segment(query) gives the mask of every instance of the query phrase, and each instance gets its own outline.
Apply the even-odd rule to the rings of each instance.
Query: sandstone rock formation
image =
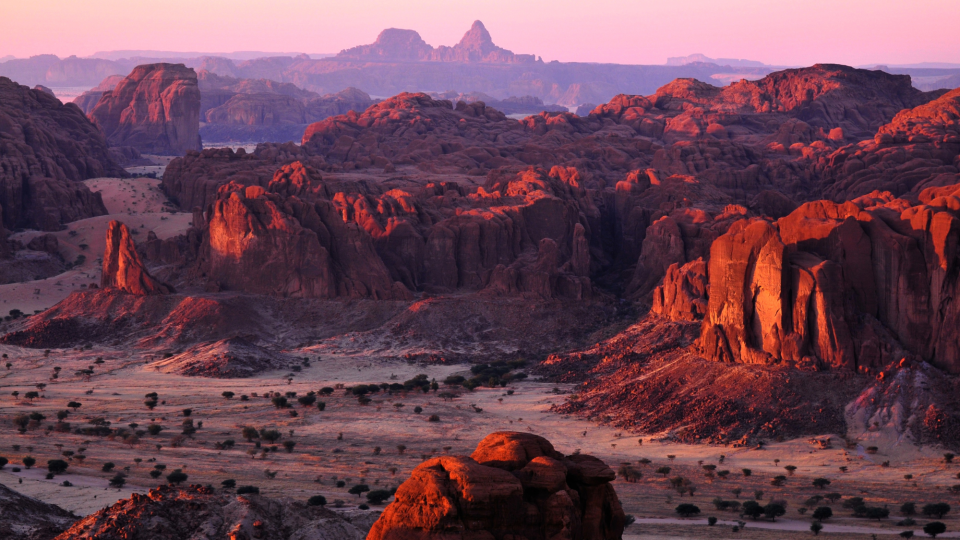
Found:
[[[197,258],[198,273],[214,281],[217,288],[299,297],[320,298],[346,297],[392,299],[410,298],[410,291],[452,292],[461,288],[496,295],[526,294],[536,298],[586,298],[591,297],[589,240],[598,214],[575,171],[558,168],[549,171],[534,169],[492,178],[473,194],[454,183],[428,184],[410,192],[397,188],[378,190],[366,183],[325,181],[320,173],[299,161],[280,168],[269,182],[245,187],[235,182],[221,186],[216,203],[209,205],[201,227],[203,238]]]
[[[693,321],[702,320],[707,312],[707,296],[708,286],[706,265],[702,257],[681,266],[676,263],[671,264],[668,268],[661,284],[654,290],[651,311],[676,321]]]
[[[255,495],[239,495],[219,494],[211,488],[196,485],[182,488],[163,486],[153,489],[146,495],[134,494],[129,498],[81,519],[56,540],[103,539],[154,540],[178,540],[202,535],[235,540],[360,540],[363,536],[358,529],[331,511],[284,499],[272,499]]]
[[[550,442],[536,435],[514,432],[496,432],[484,438],[470,457],[456,456],[434,458],[421,463],[395,493],[396,500],[387,507],[368,535],[368,540],[384,540],[448,538],[455,539],[477,538],[543,540],[554,538],[583,539],[617,539],[622,536],[625,517],[611,482],[616,476],[600,459],[584,455],[565,456],[554,449]]]
[[[956,271],[958,232],[956,186],[923,190],[919,206],[883,193],[838,205],[825,201],[808,203],[775,223],[759,219],[739,222],[712,245],[709,264],[709,308],[700,344],[708,357],[727,362],[768,363],[783,361],[843,370],[876,369],[895,360],[904,353],[898,347],[949,372],[960,372],[960,352],[952,329],[958,316]]]
[[[0,536],[6,540],[49,540],[55,537],[68,528],[74,522],[80,518],[76,515],[61,508],[21,494],[0,484]]]
[[[16,84],[5,78],[0,78],[0,205],[4,227],[10,229],[26,227],[56,232],[64,223],[107,213],[99,195],[93,193],[79,181],[93,177],[127,175],[110,157],[103,137],[75,106],[63,104],[52,95]]]
[[[873,191],[888,191],[897,197],[911,192],[917,194],[926,187],[952,185],[960,182],[960,126],[960,89],[956,89],[936,99],[918,107],[901,111],[888,123],[879,128],[874,136],[857,144],[844,147],[833,154],[821,164],[826,197],[838,201],[865,195]]]
[[[106,232],[106,246],[103,256],[101,283],[101,288],[107,288],[112,287],[124,292],[136,295],[148,295],[167,294],[173,292],[172,288],[154,279],[145,268],[137,252],[129,230],[124,224],[116,221],[111,221]]]
[[[3,210],[1,205],[0,208],[0,259],[4,259],[9,257],[13,250],[8,240],[8,231],[4,228],[3,221]]]
[[[709,256],[710,244],[737,220],[754,213],[783,216],[794,209],[793,197],[806,197],[819,186],[812,178],[818,162],[850,137],[877,129],[901,108],[933,97],[910,88],[906,78],[833,65],[781,72],[760,80],[721,88],[682,79],[647,97],[621,95],[584,118],[568,113],[544,113],[515,122],[480,102],[438,100],[422,94],[400,94],[362,112],[332,117],[309,127],[301,145],[264,145],[252,154],[210,150],[172,162],[164,179],[165,190],[183,206],[206,208],[209,221],[219,191],[229,178],[239,201],[242,186],[261,186],[277,208],[293,195],[317,205],[331,201],[344,223],[354,222],[370,236],[391,279],[411,291],[448,292],[457,289],[482,290],[495,294],[534,294],[540,297],[587,298],[592,294],[584,279],[599,270],[633,273],[623,286],[632,297],[647,297],[674,262],[679,265]],[[332,297],[326,263],[320,263],[316,284],[304,286],[305,276],[257,281],[278,294]],[[303,176],[312,187],[292,191],[273,185],[274,177],[293,164],[314,172]],[[522,230],[549,213],[550,242],[535,245],[543,232]],[[231,270],[214,250],[204,261],[207,276]],[[532,164],[568,186],[522,172]],[[463,233],[478,237],[480,249],[465,251]],[[446,180],[456,174],[468,177],[488,176],[485,183]],[[320,260],[332,255],[309,248],[305,260]],[[355,182],[353,174],[366,174],[377,182]],[[243,288],[243,280],[230,278],[222,285]],[[409,169],[403,175],[390,177],[399,166]],[[519,178],[512,189],[501,179]],[[858,105],[864,109],[857,116],[847,112]],[[577,221],[583,230],[574,239]],[[750,208],[732,202],[745,199]],[[335,222],[323,218],[325,229]]]
[[[666,439],[693,444],[731,444],[735,447],[765,440],[844,432],[849,428],[844,408],[874,381],[873,377],[783,368],[776,365],[761,366],[705,360],[694,346],[700,334],[700,322],[674,321],[658,315],[646,317],[610,338],[595,345],[569,353],[562,352],[551,355],[540,367],[540,374],[577,384],[576,396],[551,408],[554,412],[590,418],[604,417],[609,424],[638,433],[663,433]]]
[[[65,262],[59,253],[58,240],[53,234],[43,234],[33,237],[24,247],[21,241],[8,241],[7,233],[0,224],[0,284],[17,283],[47,278],[62,273],[66,268]]]
[[[88,116],[102,130],[111,146],[131,146],[144,153],[171,155],[181,155],[190,150],[200,150],[202,146],[199,134],[200,92],[195,71],[180,64],[159,63],[138,66],[111,90],[105,91]]]

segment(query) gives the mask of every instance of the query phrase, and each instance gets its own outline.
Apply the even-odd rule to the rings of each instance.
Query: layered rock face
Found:
[[[294,297],[329,298],[340,297],[394,299],[410,298],[410,291],[453,292],[458,290],[481,291],[493,295],[527,295],[537,298],[590,298],[590,241],[592,228],[598,227],[598,213],[574,170],[555,168],[551,170],[532,169],[490,178],[485,185],[472,192],[455,183],[428,184],[408,191],[401,188],[376,187],[361,181],[326,181],[320,172],[298,161],[280,168],[266,184],[245,186],[235,182],[220,187],[216,202],[208,206],[205,217],[195,218],[203,236],[196,263],[199,274],[219,288]],[[167,243],[185,244],[175,238]]]
[[[360,540],[363,536],[358,529],[333,512],[284,499],[272,499],[255,495],[234,496],[216,493],[213,489],[196,485],[183,488],[164,486],[152,489],[145,495],[136,494],[96,513],[86,516],[56,538],[62,540],[122,538],[130,540],[177,540],[202,536],[240,540],[282,540],[305,539]]]
[[[59,230],[65,222],[106,214],[100,195],[92,193],[80,180],[103,176],[126,176],[125,172],[111,159],[104,138],[73,104],[64,105],[52,95],[16,84],[5,78],[0,78],[0,202],[3,224],[8,229],[26,227],[52,231]]]
[[[496,432],[484,438],[470,457],[460,456],[434,458],[419,465],[395,493],[396,500],[387,507],[367,536],[368,540],[493,538],[497,540],[582,539],[614,540],[622,536],[625,517],[611,482],[616,476],[603,462],[591,456],[579,455],[565,456],[555,450],[549,441],[536,435],[513,432]]]
[[[955,300],[958,290],[958,260],[957,245],[960,228],[957,186],[923,190],[918,206],[886,194],[861,198],[841,205],[825,201],[808,203],[776,222],[760,219],[740,221],[712,245],[709,263],[709,308],[703,324],[701,347],[708,357],[727,362],[764,363],[786,362],[841,370],[876,369],[893,361],[907,352],[951,373],[960,372],[960,353],[955,334],[960,307]]]
[[[106,232],[106,246],[103,256],[103,265],[101,279],[101,288],[115,288],[127,293],[144,296],[148,295],[167,294],[173,292],[172,288],[154,279],[145,268],[137,252],[128,228],[122,223],[115,221],[111,221]]]
[[[102,130],[111,146],[131,146],[144,153],[170,155],[181,155],[190,150],[200,150],[202,146],[199,134],[200,108],[200,92],[195,71],[180,64],[159,63],[138,66],[112,89],[104,92],[96,105],[89,114],[90,119]]]

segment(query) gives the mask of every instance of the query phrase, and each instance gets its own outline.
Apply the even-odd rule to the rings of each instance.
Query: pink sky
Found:
[[[535,53],[547,60],[661,64],[669,57],[701,52],[712,57],[743,58],[774,64],[806,65],[821,61],[856,65],[880,63],[960,62],[960,0],[576,0],[283,0],[4,0],[0,16],[0,55],[27,56],[44,53],[85,56],[100,50],[139,49],[224,52],[250,50],[328,53],[372,41],[384,27],[416,29],[430,45],[455,44],[476,18],[484,22],[497,44],[519,53]]]

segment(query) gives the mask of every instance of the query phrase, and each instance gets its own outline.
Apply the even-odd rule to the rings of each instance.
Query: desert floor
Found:
[[[316,353],[310,349],[291,351],[295,356],[310,358],[310,366],[297,371],[272,371],[249,379],[190,378],[156,372],[152,356],[121,349],[61,350],[43,351],[2,346],[12,368],[0,372],[0,454],[11,461],[0,473],[0,483],[84,515],[162,481],[147,476],[156,463],[166,465],[165,474],[178,468],[189,474],[188,482],[217,485],[227,479],[259,487],[264,494],[305,499],[316,493],[355,508],[362,500],[346,492],[349,487],[364,482],[373,488],[397,486],[427,455],[469,454],[484,435],[499,430],[527,431],[545,436],[563,453],[579,451],[601,457],[614,469],[627,462],[641,469],[644,477],[634,484],[619,479],[614,483],[626,512],[638,518],[627,534],[635,538],[734,538],[786,538],[809,535],[810,519],[797,512],[809,496],[832,492],[865,498],[869,506],[889,506],[892,518],[879,521],[855,518],[837,502],[823,535],[840,538],[863,538],[873,534],[897,533],[910,527],[898,527],[900,503],[959,502],[947,488],[956,483],[960,465],[946,464],[937,449],[891,448],[874,455],[843,447],[841,438],[833,434],[834,448],[820,450],[805,439],[769,444],[762,449],[652,442],[650,436],[632,435],[548,411],[572,388],[537,381],[523,382],[496,389],[484,388],[443,400],[438,393],[372,394],[372,402],[364,406],[340,389],[320,399],[327,405],[322,413],[314,407],[275,408],[266,394],[296,392],[297,396],[340,384],[401,382],[421,373],[440,382],[449,375],[466,371],[466,365],[417,365]],[[117,426],[159,424],[165,428],[158,436],[144,435],[135,443],[47,430],[71,399],[82,405],[66,419],[74,430],[100,417]],[[741,502],[762,489],[762,501],[785,499],[788,513],[774,523],[747,519],[745,531],[731,532],[736,515],[713,510],[712,498],[734,499],[731,489],[742,488]],[[28,454],[42,464],[65,451],[79,452],[84,447],[82,463],[74,458],[67,473],[47,481],[41,468],[11,472]],[[280,430],[277,450],[264,452],[240,436],[242,425]],[[15,414],[38,412],[47,417],[40,426],[18,435],[12,420]],[[179,448],[172,447],[189,407],[192,420],[203,426]],[[128,484],[120,491],[106,486],[113,474],[100,470],[108,460],[127,473]],[[679,496],[667,479],[679,475],[690,479],[697,488],[694,496]],[[673,509],[681,502],[694,502],[703,511],[697,519],[677,520]],[[705,478],[700,461],[731,472],[725,480]],[[788,464],[798,467],[780,488],[769,484]],[[157,392],[161,403],[151,411],[143,404],[145,393]],[[41,381],[47,384],[38,399],[26,400],[23,395]],[[960,519],[949,513],[943,520],[951,531],[960,531]],[[824,491],[811,486],[812,479],[822,477],[833,482]],[[73,373],[94,364],[95,374],[87,381]],[[234,448],[218,450],[214,444],[233,438]],[[708,528],[705,516],[717,516],[722,523]],[[661,466],[672,467],[667,477],[654,471]],[[51,381],[54,366],[62,368],[60,377]],[[287,440],[296,443],[290,453],[281,444]],[[236,393],[232,400],[221,396],[225,390]],[[650,465],[637,465],[641,458],[651,459]],[[431,414],[439,415],[440,422],[428,422]],[[743,477],[743,468],[752,469],[752,476]],[[67,479],[73,487],[58,485]]]
[[[105,232],[111,219],[121,221],[129,227],[136,242],[143,242],[151,230],[162,240],[186,232],[192,221],[192,214],[174,212],[166,197],[159,189],[160,180],[145,178],[125,179],[101,178],[85,181],[92,191],[100,192],[109,214],[69,223],[64,230],[53,233],[58,239],[60,256],[66,261],[75,262],[82,256],[81,262],[66,272],[45,279],[0,285],[0,314],[5,314],[15,308],[29,314],[47,309],[64,299],[73,291],[88,287],[90,283],[99,284],[101,258],[105,245]],[[19,240],[25,244],[34,237],[45,233],[37,231],[23,231],[11,235],[11,239]]]
[[[960,464],[944,464],[943,450],[881,441],[878,454],[867,454],[861,445],[849,447],[840,434],[831,434],[832,449],[820,449],[808,439],[771,443],[760,449],[656,442],[663,434],[631,434],[549,411],[575,388],[530,379],[499,389],[456,390],[457,398],[443,400],[438,393],[373,394],[367,406],[338,389],[323,398],[325,410],[295,404],[293,409],[276,409],[267,395],[295,391],[298,396],[338,385],[402,382],[420,373],[442,382],[448,375],[467,372],[469,365],[422,365],[383,361],[318,347],[285,351],[294,357],[309,359],[309,367],[267,372],[248,379],[191,378],[159,372],[155,352],[124,348],[37,350],[0,345],[0,454],[11,462],[0,471],[0,483],[84,515],[163,482],[148,475],[156,464],[166,465],[164,475],[179,468],[189,475],[188,483],[219,484],[225,479],[259,487],[264,494],[305,499],[317,493],[342,503],[342,512],[356,514],[362,499],[346,492],[354,484],[366,483],[373,489],[398,486],[427,455],[469,454],[486,434],[503,429],[541,434],[566,454],[578,451],[600,457],[615,470],[627,462],[644,474],[638,482],[614,481],[625,510],[638,520],[627,529],[626,538],[796,538],[810,536],[810,517],[799,512],[808,497],[834,492],[843,495],[821,536],[832,538],[867,538],[920,529],[930,518],[915,515],[917,526],[897,526],[901,503],[947,502],[955,508],[943,519],[951,536],[960,537],[960,495],[948,489],[959,483]],[[114,218],[125,222],[142,242],[151,230],[164,239],[187,230],[193,216],[174,212],[154,179],[90,179],[87,184],[102,195],[110,215],[75,222],[56,234],[64,260],[86,259],[70,271],[48,279],[0,286],[0,314],[16,308],[28,313],[51,307],[73,291],[99,282],[99,264],[107,223]],[[746,529],[733,533],[736,514],[714,510],[713,498],[733,499],[737,487],[740,502],[758,495],[762,502],[786,500],[787,514],[775,522],[745,520]],[[135,432],[154,422],[165,428],[159,435],[126,442],[72,432],[98,418]],[[855,518],[841,504],[849,497],[863,497],[869,506],[889,507],[892,517],[879,521]],[[243,426],[280,430],[282,438],[274,444],[248,442],[240,435]],[[73,451],[68,472],[47,481],[45,463]],[[12,421],[17,414],[40,412],[46,419],[21,435]],[[173,447],[189,407],[193,423],[203,425],[179,447]],[[82,403],[76,411],[69,410],[70,433],[51,430],[69,400]],[[684,476],[697,487],[694,496],[680,496],[668,482],[674,476]],[[127,486],[118,490],[106,485],[115,472],[101,471],[106,461],[127,474]],[[697,518],[678,520],[674,510],[680,502],[692,502],[702,510]],[[700,462],[730,471],[725,479],[706,477]],[[145,393],[157,392],[160,402],[152,411],[144,405]],[[832,481],[824,491],[811,486],[815,477]],[[38,466],[26,470],[21,460],[28,455],[36,458]],[[38,399],[24,399],[39,384],[45,384]],[[76,372],[94,365],[94,375],[87,380]],[[788,476],[782,487],[770,485],[776,475]],[[25,242],[38,233],[29,231],[13,235]],[[234,447],[220,450],[214,445],[232,438]],[[707,515],[722,520],[712,528],[706,524]],[[850,435],[862,440],[873,440],[869,433]],[[655,473],[662,465],[672,469],[668,475]],[[284,450],[283,441],[295,442],[291,452]],[[226,390],[235,394],[231,400],[221,396]],[[798,467],[790,476],[784,467]]]

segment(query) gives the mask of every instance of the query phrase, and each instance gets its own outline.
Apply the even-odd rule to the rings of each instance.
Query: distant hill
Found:
[[[186,59],[212,56],[226,58],[240,61],[266,57],[285,56],[297,56],[304,53],[298,52],[276,52],[254,51],[216,52],[201,52],[193,51],[189,52],[177,51],[139,50],[116,50],[112,51],[99,51],[85,58],[112,60],[116,61],[134,58],[167,58],[172,59],[177,58]],[[315,54],[309,56],[317,58],[333,56],[333,54]]]
[[[764,67],[768,65],[758,61],[742,59],[721,58],[713,59],[699,53],[694,54],[682,57],[672,57],[668,58],[666,65],[671,66],[682,66],[694,63],[710,63],[718,65],[736,67]]]

